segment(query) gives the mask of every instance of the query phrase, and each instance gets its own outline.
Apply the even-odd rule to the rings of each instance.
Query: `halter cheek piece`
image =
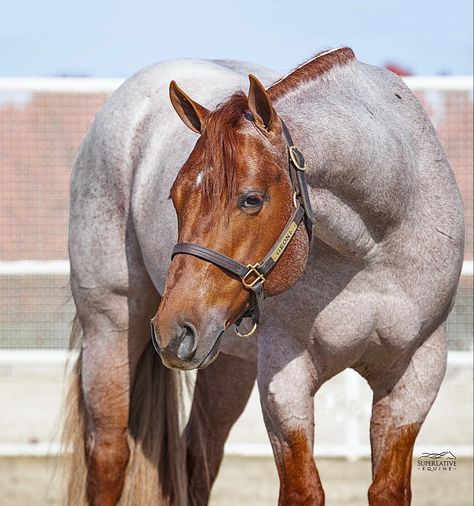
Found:
[[[293,237],[299,225],[303,219],[310,241],[311,241],[314,216],[311,207],[305,176],[305,163],[303,155],[294,145],[286,124],[281,120],[284,137],[287,145],[288,155],[288,169],[293,191],[293,205],[294,209],[287,223],[279,237],[262,261],[254,264],[243,264],[221,253],[194,243],[178,243],[174,246],[171,258],[179,254],[188,254],[209,262],[239,277],[245,288],[253,292],[254,300],[252,304],[238,319],[234,325],[236,333],[241,337],[250,337],[256,330],[263,306],[264,294],[263,286],[266,276],[276,264]],[[252,322],[252,329],[246,333],[239,332],[239,327],[243,319],[249,317]]]

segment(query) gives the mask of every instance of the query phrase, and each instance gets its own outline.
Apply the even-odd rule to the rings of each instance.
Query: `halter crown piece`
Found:
[[[209,262],[239,277],[246,289],[252,291],[254,295],[253,303],[238,319],[234,325],[235,332],[242,338],[250,337],[256,330],[262,310],[264,297],[263,287],[266,276],[276,264],[293,237],[299,225],[303,220],[311,242],[314,216],[311,206],[305,176],[305,162],[302,154],[293,143],[290,133],[285,123],[281,119],[283,134],[286,142],[288,154],[288,167],[293,193],[293,211],[287,223],[279,237],[262,261],[252,264],[245,265],[223,254],[208,248],[192,243],[178,243],[174,246],[171,258],[179,254],[188,254]],[[251,330],[245,334],[238,331],[243,318],[251,318],[252,324]]]

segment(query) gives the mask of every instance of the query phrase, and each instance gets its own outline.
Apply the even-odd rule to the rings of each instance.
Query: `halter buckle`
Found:
[[[303,154],[300,152],[296,146],[293,145],[288,147],[289,153],[290,158],[294,165],[297,170],[304,171],[306,170],[305,161]]]
[[[259,282],[263,283],[265,281],[265,277],[259,272],[258,268],[260,267],[259,263],[253,264],[255,265],[249,264],[247,265],[248,271],[241,279],[244,286],[248,289],[251,289]],[[247,278],[252,274],[256,276],[254,279],[249,282],[248,283]]]

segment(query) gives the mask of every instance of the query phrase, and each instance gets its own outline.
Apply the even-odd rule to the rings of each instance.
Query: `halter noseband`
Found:
[[[194,243],[178,243],[174,246],[171,258],[179,254],[188,254],[209,262],[239,277],[245,288],[252,291],[254,295],[254,302],[240,317],[234,324],[235,331],[241,337],[249,337],[255,332],[261,314],[264,297],[263,285],[265,281],[265,277],[276,264],[293,237],[299,225],[303,219],[310,241],[311,241],[314,216],[311,207],[305,176],[305,163],[303,155],[294,145],[286,124],[281,119],[283,134],[286,142],[288,153],[288,167],[293,193],[293,205],[294,209],[285,227],[277,240],[262,261],[252,264],[245,265],[221,253]],[[247,317],[252,319],[252,329],[247,333],[243,334],[238,331],[242,320]]]

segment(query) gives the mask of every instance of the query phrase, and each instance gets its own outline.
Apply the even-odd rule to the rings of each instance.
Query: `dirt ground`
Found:
[[[275,467],[272,458],[249,458],[228,456],[225,460],[212,495],[211,506],[273,506],[277,504],[278,485]],[[44,458],[2,458],[0,462],[0,506],[59,506],[58,485],[60,478],[52,479],[53,460]],[[430,472],[413,469],[413,506],[471,506],[473,502],[473,461],[468,459],[458,459],[456,471],[447,472]],[[334,459],[318,460],[321,477],[326,491],[327,506],[360,505],[367,504],[366,492],[370,482],[370,464],[368,460],[352,462]]]

